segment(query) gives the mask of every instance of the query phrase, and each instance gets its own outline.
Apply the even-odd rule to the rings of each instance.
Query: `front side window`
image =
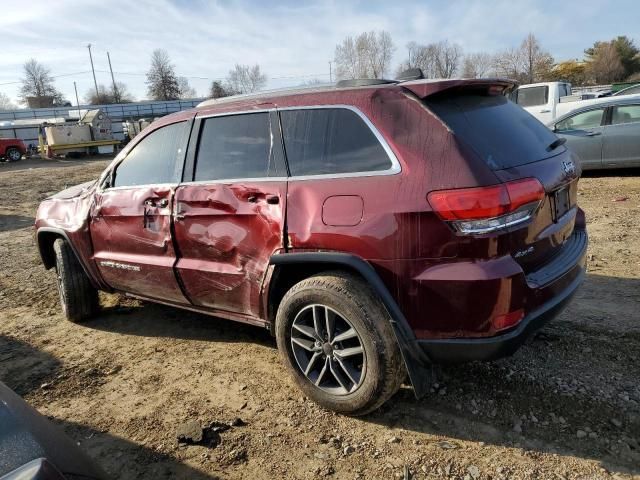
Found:
[[[538,87],[523,88],[515,90],[515,102],[522,107],[529,107],[548,104],[548,86],[540,86]]]
[[[196,160],[195,175],[195,181],[249,178],[261,178],[273,175],[272,157],[273,157],[269,113],[249,113],[208,118],[204,120],[201,132],[200,141]]]
[[[182,122],[159,128],[146,136],[137,144],[133,148],[116,168],[112,186],[116,187],[171,183],[177,183],[180,179],[187,133],[187,122]]]
[[[558,132],[574,130],[581,130],[598,127],[601,125],[604,109],[596,109],[582,112],[557,123],[555,130]]]
[[[640,122],[640,105],[625,105],[621,106],[614,106],[612,111],[611,122],[612,125],[616,125],[628,123],[633,123]]]
[[[285,149],[292,176],[368,172],[388,170],[393,166],[389,156],[370,128],[358,114],[346,108],[312,108],[314,109],[285,110],[280,112]]]

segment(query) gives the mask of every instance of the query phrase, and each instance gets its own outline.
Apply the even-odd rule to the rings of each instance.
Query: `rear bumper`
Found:
[[[546,323],[560,314],[570,301],[584,279],[586,268],[580,264],[579,270],[571,282],[558,294],[531,312],[512,330],[503,334],[486,338],[463,338],[449,339],[417,340],[417,344],[432,362],[446,364],[467,362],[476,360],[483,361],[491,360],[511,355],[521,346],[532,333],[539,329]]]

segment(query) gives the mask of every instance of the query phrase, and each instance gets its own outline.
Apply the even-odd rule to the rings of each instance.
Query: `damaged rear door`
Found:
[[[95,261],[105,281],[114,289],[176,303],[188,303],[181,291],[173,270],[176,256],[171,234],[171,216],[174,193],[181,177],[190,124],[187,120],[158,128],[142,138],[114,168],[106,184],[102,186],[96,194],[91,218],[90,229]]]
[[[260,318],[260,291],[270,256],[283,247],[284,216],[287,188],[287,176],[277,118],[274,112],[266,110],[201,117],[196,119],[194,130],[198,129],[198,144],[194,152],[190,152],[192,166],[188,166],[185,175],[189,175],[176,191],[175,210],[175,238],[180,253],[176,269],[188,297],[194,305],[234,314],[249,321]]]

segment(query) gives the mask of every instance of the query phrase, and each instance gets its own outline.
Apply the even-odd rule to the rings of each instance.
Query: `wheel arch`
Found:
[[[391,294],[371,264],[360,257],[351,254],[336,252],[297,252],[272,255],[269,262],[273,269],[269,278],[266,305],[267,320],[271,325],[275,320],[275,316],[280,302],[285,293],[296,283],[315,274],[330,270],[341,270],[354,273],[365,280],[378,296],[389,314],[391,325],[402,354],[403,360],[413,386],[416,397],[420,398],[427,393],[432,383],[431,363],[417,343],[415,336],[407,320]]]
[[[94,287],[100,289],[101,287],[92,274],[91,270],[87,266],[83,258],[78,253],[73,243],[65,231],[59,228],[47,227],[42,227],[37,230],[36,237],[36,241],[41,260],[46,270],[48,270],[56,266],[55,254],[53,246],[56,240],[60,238],[64,240],[68,243],[76,258]]]

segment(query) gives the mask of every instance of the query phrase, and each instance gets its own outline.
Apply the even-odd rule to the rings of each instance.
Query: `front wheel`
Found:
[[[18,149],[14,148],[8,148],[6,152],[6,156],[8,160],[13,162],[18,161],[22,158],[22,154]]]
[[[404,376],[404,368],[400,352],[386,310],[367,284],[358,277],[342,272],[327,272],[310,277],[293,286],[285,295],[278,309],[276,321],[276,337],[282,360],[298,385],[308,397],[327,409],[354,416],[366,414],[378,408],[396,393]]]
[[[69,244],[64,240],[60,238],[54,242],[54,250],[56,262],[57,285],[63,312],[68,320],[78,322],[85,320],[95,315],[99,309],[98,291],[94,288],[75,255]]]

